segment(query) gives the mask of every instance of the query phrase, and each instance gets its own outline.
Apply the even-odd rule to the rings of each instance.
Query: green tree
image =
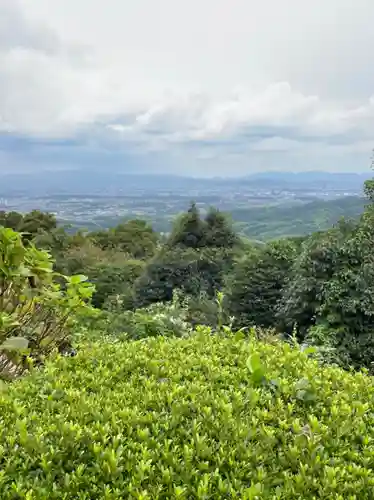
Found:
[[[0,215],[0,226],[10,228],[16,231],[22,230],[23,219],[23,215],[22,214],[15,211],[6,212],[1,210]]]
[[[210,298],[214,297],[217,291],[222,289],[225,276],[232,267],[235,247],[239,240],[232,228],[225,215],[214,209],[210,210],[205,220],[202,220],[196,204],[192,203],[188,211],[175,222],[172,232],[165,244],[148,264],[142,276],[135,284],[135,291],[136,303],[140,306],[146,306],[155,302],[172,300],[175,290],[180,290],[187,296],[198,298],[203,294]]]
[[[283,291],[282,299],[279,304],[277,315],[282,324],[290,331],[296,329],[299,339],[304,340],[310,328],[315,324],[317,316],[324,299],[325,284],[332,279],[339,261],[339,251],[351,227],[342,220],[336,227],[328,231],[313,234],[303,243],[300,253],[294,263],[290,272],[290,278]]]
[[[234,317],[234,327],[243,327],[257,326],[264,327],[275,327],[277,323],[276,315],[278,304],[282,296],[282,291],[289,278],[290,270],[297,253],[298,245],[289,240],[280,240],[261,247],[253,248],[251,252],[238,261],[227,280],[225,291],[228,313]]]
[[[296,327],[300,340],[330,348],[334,351],[335,359],[347,366],[366,367],[371,369],[374,358],[374,263],[372,250],[374,246],[374,205],[370,204],[357,224],[343,221],[330,231],[314,235],[304,243],[303,249],[292,270],[292,278],[285,290],[279,309],[280,316],[289,327]]]
[[[102,231],[91,233],[90,236],[96,245],[105,250],[119,250],[128,254],[137,259],[152,257],[157,247],[158,241],[158,235],[146,221],[142,220],[131,220],[120,224],[113,228],[106,231]]]
[[[318,312],[317,323],[329,336],[329,344],[335,348],[338,358],[343,359],[345,363],[357,367],[364,366],[372,370],[374,358],[374,264],[373,256],[374,240],[374,205],[368,207],[356,228],[346,239],[338,252],[338,259],[334,274],[325,284],[322,303]]]
[[[232,266],[232,254],[225,249],[205,248],[198,249],[177,247],[172,249],[165,247],[157,256],[148,263],[143,274],[135,284],[135,291],[136,303],[138,307],[144,307],[155,302],[172,301],[175,290],[181,290],[184,295],[198,297],[203,293],[210,297],[214,297],[216,291],[222,288],[225,275]]]
[[[204,246],[210,247],[233,248],[238,242],[238,237],[233,228],[231,223],[226,215],[215,208],[211,208],[208,212],[205,218],[205,227]]]
[[[10,228],[15,231],[22,232],[22,237],[24,241],[30,241],[39,235],[51,232],[57,228],[57,222],[56,218],[53,214],[39,211],[40,210],[32,210],[32,211],[23,215],[23,214],[14,211],[8,212],[0,211],[0,225],[4,227]]]
[[[168,247],[173,247],[200,248],[204,245],[204,240],[205,226],[203,221],[201,218],[200,213],[195,203],[192,203],[187,212],[179,217],[175,223],[170,236],[167,242]]]
[[[50,213],[44,212],[37,210],[32,210],[32,211],[24,215],[22,225],[22,231],[29,234],[30,238],[34,238],[37,234],[44,233],[48,233],[57,228],[57,221],[55,215]]]
[[[145,264],[144,261],[131,259],[121,263],[111,263],[99,262],[87,269],[86,272],[88,278],[95,286],[95,291],[92,300],[92,304],[98,308],[103,308],[112,301],[116,299],[121,301],[123,310],[130,309],[133,307],[133,286],[136,280],[140,277],[143,272]]]

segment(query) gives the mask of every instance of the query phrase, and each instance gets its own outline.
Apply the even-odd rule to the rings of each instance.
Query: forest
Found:
[[[365,182],[365,211],[354,220],[343,219],[326,230],[259,243],[242,237],[226,215],[213,207],[203,216],[194,203],[176,219],[169,235],[159,235],[146,220],[127,220],[108,230],[71,232],[57,224],[55,216],[35,210],[28,213],[0,212],[0,402],[1,498],[39,499],[200,498],[371,498],[374,481],[373,427],[374,299],[374,180]]]

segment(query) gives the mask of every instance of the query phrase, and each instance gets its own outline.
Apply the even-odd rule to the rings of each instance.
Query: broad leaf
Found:
[[[7,339],[6,339],[4,343],[0,346],[0,350],[18,351],[22,351],[28,348],[28,343],[29,343],[28,339],[27,339],[23,337],[11,337]]]

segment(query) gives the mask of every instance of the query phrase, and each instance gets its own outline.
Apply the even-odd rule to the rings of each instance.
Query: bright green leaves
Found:
[[[75,276],[67,277],[67,279],[68,283],[72,285],[78,285],[84,283],[86,280],[87,282],[87,277],[83,275],[73,275]]]
[[[0,485],[1,499],[28,498],[33,500],[120,499],[126,498],[173,499],[205,498],[282,499],[315,498],[367,498],[374,485],[373,463],[374,419],[371,410],[374,393],[373,379],[361,373],[348,373],[336,368],[324,368],[297,348],[278,341],[268,344],[236,336],[211,335],[209,329],[200,328],[198,333],[182,338],[157,337],[134,342],[99,342],[89,345],[74,358],[58,358],[39,370],[0,391],[0,452],[2,459]],[[261,383],[265,376],[269,382]]]
[[[0,227],[0,377],[12,378],[20,374],[30,365],[29,361],[42,358],[66,341],[72,328],[80,317],[91,313],[90,301],[94,287],[86,281],[85,276],[64,277],[53,272],[53,261],[48,252],[37,249],[33,244],[25,245],[20,234],[8,228]],[[30,354],[30,360],[26,359],[26,354]]]
[[[265,369],[261,361],[260,357],[258,353],[253,353],[247,358],[246,365],[250,373],[251,379],[254,384],[258,385],[266,381],[265,373]]]
[[[307,378],[303,378],[299,380],[298,380],[295,386],[296,392],[296,397],[299,401],[303,401],[305,403],[313,403],[316,399],[317,397],[315,392],[310,382]]]

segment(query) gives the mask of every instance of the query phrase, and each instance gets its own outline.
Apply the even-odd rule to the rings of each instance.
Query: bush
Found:
[[[374,485],[374,416],[371,410],[374,393],[374,380],[363,373],[350,373],[334,367],[323,368],[306,353],[278,341],[268,344],[236,337],[212,336],[209,331],[201,331],[193,336],[181,339],[160,337],[133,342],[96,342],[73,358],[60,358],[48,363],[44,372],[37,371],[13,384],[0,394],[0,412],[2,420],[0,431],[1,466],[0,487],[2,500],[15,499],[42,500],[65,499],[216,499],[232,498],[251,499],[370,499]]]
[[[124,222],[111,229],[92,233],[89,235],[95,244],[104,250],[116,249],[117,251],[121,251],[130,255],[136,259],[148,258],[152,256],[157,248],[158,236],[151,226],[144,220],[137,219]]]
[[[133,311],[123,311],[122,297],[118,297],[117,311],[113,302],[111,311],[103,311],[98,318],[90,319],[86,322],[87,330],[85,338],[90,339],[102,336],[103,332],[110,331],[110,336],[116,338],[127,338],[135,340],[149,337],[162,336],[181,336],[189,334],[192,328],[188,320],[187,311],[179,303],[176,299],[169,303],[157,303],[147,307]]]
[[[95,290],[92,301],[93,305],[98,308],[107,308],[116,296],[120,296],[123,303],[123,309],[131,309],[134,301],[133,296],[133,285],[136,279],[140,277],[144,269],[145,265],[144,261],[138,260],[130,259],[118,264],[114,264],[98,262],[93,266],[87,269],[87,275],[89,279],[95,286]]]
[[[67,344],[78,319],[92,311],[89,302],[93,289],[91,285],[85,282],[85,276],[76,276],[68,277],[57,275],[53,271],[53,261],[48,253],[38,249],[32,244],[25,246],[22,240],[21,234],[0,226],[0,378],[8,378],[21,374],[33,361],[41,362],[43,358],[54,350]],[[63,287],[56,279],[64,280]]]
[[[282,291],[289,277],[291,267],[298,250],[297,244],[292,240],[285,239],[269,243],[256,249],[252,248],[247,254],[238,260],[232,272],[227,276],[225,293],[227,297],[227,312],[235,318],[234,327],[258,326],[268,328],[278,326],[276,317],[277,307],[282,295]]]
[[[172,300],[175,290],[181,290],[185,295],[197,297],[204,294],[211,298],[222,288],[225,274],[231,269],[233,258],[231,250],[216,248],[202,248],[197,250],[192,248],[176,248],[170,249],[164,248],[155,258],[149,261],[142,276],[134,284],[135,303],[137,307],[143,307],[156,302],[166,302]]]

